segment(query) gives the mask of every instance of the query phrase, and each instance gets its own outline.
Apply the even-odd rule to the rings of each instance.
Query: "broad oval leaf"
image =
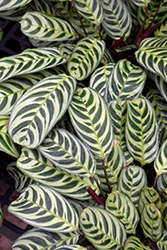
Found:
[[[43,140],[53,127],[57,121],[61,118],[66,111],[70,102],[76,87],[76,81],[71,77],[64,74],[57,75],[59,76],[54,75],[45,78],[29,89],[18,101],[11,113],[8,128],[9,133],[12,139],[19,144],[33,148],[37,147]]]
[[[158,155],[154,162],[154,168],[157,175],[160,175],[164,173],[167,173],[167,140],[165,140],[161,146],[159,151],[158,154]]]
[[[105,210],[101,208],[91,207],[87,207],[89,208],[84,209],[80,216],[80,225],[87,239],[98,249],[112,249],[117,250],[122,248],[126,239],[126,232],[121,222],[114,216]]]
[[[3,18],[7,20],[18,22],[21,21],[22,16],[26,13],[27,9],[27,7],[25,6],[20,7],[16,8],[3,11],[0,11],[0,15],[2,19]]]
[[[33,12],[35,11],[31,12],[26,12],[26,14],[22,17],[21,24],[21,30],[26,36],[43,41],[58,41],[75,40],[76,38],[76,34],[75,32],[69,23],[59,18],[39,12]]]
[[[161,238],[163,230],[162,227],[162,217],[160,212],[156,207],[154,204],[146,204],[144,207],[143,211],[141,215],[141,222],[140,224],[142,228],[143,232],[145,236],[153,241],[157,241]]]
[[[140,6],[147,7],[148,3],[152,0],[132,0],[135,5]]]
[[[68,69],[70,73],[71,76],[78,80],[82,80],[88,77],[95,69],[99,64],[104,53],[105,48],[105,44],[104,41],[100,41],[99,39],[95,39],[86,37],[79,41],[74,49],[74,50],[68,63]]]
[[[139,97],[144,87],[144,86],[146,79],[146,74],[144,70],[140,67],[134,65],[126,59],[124,59],[118,61],[108,78],[105,94],[105,99],[107,103],[113,100],[121,99],[122,100],[131,100],[135,98]]]
[[[167,248],[167,231],[163,231],[163,234],[159,241],[157,243],[158,249],[161,250],[166,250]]]
[[[0,204],[0,229],[2,227],[4,219],[4,215]]]
[[[22,1],[13,0],[15,1],[11,0],[6,1],[4,0],[0,0],[0,11],[5,11],[11,9],[17,8],[23,6],[24,6],[29,3],[32,1],[30,0],[20,0]]]
[[[135,250],[133,249],[138,250],[151,250],[151,248],[142,244],[138,237],[134,236],[129,236],[124,245],[124,250]]]
[[[118,190],[119,190],[127,195],[134,204],[136,208],[138,208],[139,198],[140,193],[142,189],[146,186],[147,186],[147,178],[144,170],[141,168],[137,166],[128,166],[130,167],[125,167],[122,171],[118,181]]]
[[[99,94],[94,90],[90,88],[78,88],[75,93],[68,109],[72,123],[78,135],[81,139],[83,141],[87,144],[93,153],[97,156],[103,159],[107,156],[112,149],[114,140],[113,139],[113,130],[111,121],[106,104],[100,94]]]
[[[78,229],[79,220],[77,214],[73,208],[65,198],[58,193],[54,189],[38,184],[32,184],[20,195],[18,199],[12,202],[8,208],[8,211],[24,221],[29,224],[36,227],[46,230],[50,232],[60,232],[65,233],[74,231]]]
[[[105,206],[107,211],[114,215],[114,216],[124,224],[125,228],[127,234],[135,234],[136,232],[136,228],[139,221],[139,215],[137,210],[132,202],[128,197],[128,196],[123,193],[120,191],[114,191],[108,195]]]
[[[60,64],[66,63],[66,60],[61,57],[60,51],[56,48],[34,48],[32,49],[28,49],[24,50],[21,54],[5,57],[1,59],[0,60],[0,82],[12,77],[16,75],[21,75],[21,74],[37,72],[42,70],[56,66]]]
[[[156,118],[155,112],[149,101],[146,99],[138,98],[127,102],[127,115],[125,131],[126,136],[126,140],[128,149],[135,160],[139,161],[142,165],[144,165],[153,161],[156,157],[158,152],[159,146],[158,135],[159,137],[158,131],[159,133]]]
[[[162,217],[163,227],[166,231],[167,229],[167,201],[163,202],[163,206]]]
[[[46,14],[53,16],[56,16],[57,13],[55,9],[50,6],[47,2],[40,0],[32,0],[31,2],[31,6],[32,6],[34,10],[38,11],[40,14],[40,12]],[[30,11],[27,12],[30,13]]]
[[[163,194],[161,195],[166,194],[167,196],[167,173],[163,173],[165,174],[162,174],[158,176],[156,185],[158,192],[160,192]]]
[[[39,250],[44,250],[42,249],[49,250],[54,249],[58,246],[63,244],[76,244],[79,238],[79,234],[75,231],[76,232],[64,233],[52,233],[41,229],[35,228],[29,230],[22,235],[17,238],[12,246],[12,250],[24,250],[22,249],[27,248],[30,250],[38,249]]]
[[[132,24],[132,20],[129,11],[126,6],[124,2],[121,0],[103,0],[102,3],[103,10],[104,14],[104,19],[102,23],[103,28],[104,28],[109,36],[116,40],[123,36],[126,38],[130,35]]]

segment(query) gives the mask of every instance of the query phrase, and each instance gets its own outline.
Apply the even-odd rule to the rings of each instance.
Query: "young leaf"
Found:
[[[158,249],[161,250],[166,250],[167,248],[167,231],[163,231],[163,234],[159,241],[157,243]]]
[[[0,11],[5,11],[11,9],[17,8],[22,6],[26,6],[25,5],[31,2],[31,0],[23,0],[19,1],[13,0],[15,1],[11,0],[6,1],[4,0],[0,0]]]
[[[159,151],[158,154],[158,155],[154,162],[154,168],[157,175],[160,175],[167,172],[167,139],[166,139],[161,146]]]
[[[139,238],[134,236],[129,236],[124,245],[124,250],[135,250],[133,249],[138,250],[151,250],[151,248],[147,246],[146,246],[140,242]]]
[[[46,230],[50,232],[59,232],[66,233],[74,231],[78,229],[78,215],[66,199],[54,190],[54,189],[37,184],[39,185],[32,184],[20,195],[18,199],[12,202],[8,208],[8,211],[24,221],[29,224],[36,227]]]

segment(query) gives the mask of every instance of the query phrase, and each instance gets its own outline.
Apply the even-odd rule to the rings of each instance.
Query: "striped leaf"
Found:
[[[104,19],[102,23],[103,28],[104,28],[109,36],[116,40],[123,36],[126,38],[130,35],[132,24],[132,20],[129,11],[126,6],[124,2],[121,0],[103,0],[102,3],[104,15]]]
[[[101,0],[75,0],[73,2],[79,13],[85,18],[92,23],[98,26],[100,25],[103,20],[103,11],[102,7]]]
[[[3,18],[7,20],[18,22],[20,22],[22,17],[26,12],[27,11],[27,7],[25,6],[20,7],[16,8],[3,11],[0,11],[0,15],[2,19]]]
[[[56,0],[52,1],[52,2],[58,11],[68,18],[69,18],[69,14],[70,10],[72,7],[72,5],[70,1],[65,1],[67,0],[63,1],[56,1],[58,0],[54,1]],[[57,11],[56,15],[62,18],[62,17]]]
[[[109,110],[109,112],[112,122],[113,126],[114,136],[116,140],[121,147],[125,156],[127,163],[128,166],[133,160],[133,158],[129,152],[127,146],[125,136],[125,125],[126,121],[127,105],[126,101],[118,100],[116,101],[111,101],[108,106]]]
[[[79,245],[62,245],[64,246],[59,246],[54,250],[86,250],[88,249],[84,247]]]
[[[151,0],[132,0],[134,4],[138,6],[142,6],[146,8],[148,4]]]
[[[8,9],[13,9],[19,7],[24,6],[32,1],[30,0],[23,0],[19,1],[15,0],[10,0],[6,1],[4,0],[0,0],[0,12],[3,11],[10,10]]]
[[[4,216],[1,206],[0,204],[0,228],[1,228],[3,224]]]
[[[91,207],[87,207],[89,208],[84,209],[80,216],[80,225],[83,232],[87,239],[92,243],[95,248],[100,249],[112,249],[117,250],[122,248],[126,239],[126,232],[123,225],[122,224],[117,218],[105,210],[101,208]]]
[[[160,239],[157,243],[158,249],[161,250],[166,250],[167,248],[167,231],[164,231],[162,237]]]
[[[167,201],[163,202],[163,206],[162,217],[163,227],[166,231],[167,229]]]
[[[157,175],[160,175],[164,173],[167,173],[167,139],[166,139],[161,146],[159,151],[158,154],[158,155],[154,162],[154,169]]]
[[[29,224],[36,227],[46,230],[50,232],[59,232],[66,233],[74,231],[78,229],[78,215],[66,199],[54,190],[54,189],[37,184],[38,185],[32,184],[20,195],[18,199],[12,202],[8,208],[8,211],[24,221]]]
[[[93,88],[94,89],[100,94],[101,94],[102,98],[104,95],[105,89],[107,84],[108,78],[112,71],[115,65],[114,63],[109,63],[107,64],[102,67],[97,68],[91,76],[90,78],[89,87]]]
[[[8,164],[6,168],[7,171],[10,176],[14,179],[15,185],[15,190],[20,193],[31,184],[35,181],[27,176],[28,175],[23,174],[23,173],[20,169],[16,167],[16,162],[11,162],[13,163]]]
[[[163,173],[165,174],[162,174],[158,176],[156,186],[159,193],[161,192],[167,196],[167,173]]]
[[[151,248],[142,244],[138,237],[133,236],[129,236],[124,245],[124,250],[135,250],[133,249],[138,250],[151,250]]]
[[[71,77],[64,74],[57,75],[59,76],[54,75],[45,78],[32,87],[20,98],[15,106],[12,111],[9,122],[8,131],[12,139],[19,144],[33,148],[37,147],[43,140],[53,127],[58,120],[63,116],[67,109],[72,97],[76,87],[76,81]]]
[[[143,90],[146,79],[146,74],[144,70],[140,67],[134,65],[126,59],[122,59],[124,60],[119,60],[114,68],[111,73],[111,74],[108,79],[106,89],[105,95],[105,99],[107,103],[113,100],[121,99],[122,100],[131,100],[135,98],[139,97]]]
[[[55,166],[47,159],[43,156],[41,154],[39,150],[37,149],[29,149],[25,147],[24,147],[20,156],[17,161],[17,166],[22,172],[36,181],[42,184],[53,188],[57,191],[63,195],[67,195],[65,196],[80,200],[89,199],[92,197],[88,194],[87,190],[90,186],[97,194],[99,194],[99,190],[93,178],[89,176],[87,177],[76,176],[69,174],[66,172],[61,170]]]
[[[146,99],[139,98],[131,101],[128,101],[127,106],[127,117],[125,130],[126,138],[127,145],[128,149],[135,160],[139,161],[142,165],[144,165],[153,161],[156,157],[158,152],[159,146],[158,135],[159,137],[158,131],[159,133],[156,118],[155,112],[149,101]]]
[[[97,92],[90,88],[78,88],[75,93],[68,109],[72,123],[78,135],[89,147],[94,154],[99,157],[103,159],[107,156],[112,149],[114,140],[113,137],[113,131],[111,121],[106,104],[102,98]]]
[[[135,25],[139,24],[138,23],[138,20],[136,19],[138,7],[133,1],[134,0],[125,0],[125,3],[130,13],[132,19],[132,23]],[[132,25],[132,29],[133,31],[133,27]]]
[[[114,145],[111,151],[105,159],[105,167],[109,181],[111,187],[113,187],[117,184],[119,175],[122,169],[127,165],[125,157],[119,145],[115,139]],[[100,180],[100,184],[103,189],[108,191],[108,187],[105,176],[103,167],[102,160],[98,159],[97,160],[97,166],[96,173],[98,176]]]
[[[88,208],[88,203],[86,202],[81,201],[72,199],[67,199],[70,204],[72,205],[76,212],[77,212],[78,216],[80,216],[80,215],[84,208],[85,209],[87,206]]]
[[[158,210],[162,211],[162,206],[163,208],[162,204],[161,199],[159,195],[155,189],[154,188],[144,187],[141,192],[140,194],[139,201],[139,210],[140,214],[141,214],[143,210],[145,205],[149,203],[154,203],[157,209],[160,209]]]
[[[105,206],[107,211],[114,215],[114,216],[124,224],[125,228],[127,234],[135,234],[136,232],[136,228],[139,221],[139,215],[137,210],[134,205],[129,198],[125,194],[120,191],[114,191],[108,195]]]
[[[88,38],[86,37],[79,41],[76,46],[68,63],[68,68],[70,75],[77,79],[78,80],[83,80],[89,76],[96,68],[100,62],[105,50],[105,45],[104,41],[99,41],[98,39]]]
[[[61,43],[59,47],[60,52],[63,58],[67,60],[68,62],[70,58],[75,46],[74,44],[67,44],[69,43],[65,44]]]
[[[10,137],[9,133],[8,132],[8,128],[9,116],[5,115],[0,115],[0,151],[2,151],[16,158],[18,158],[20,153],[20,149],[19,149],[18,145],[16,145]]]
[[[47,14],[52,16],[56,16],[57,13],[55,9],[50,6],[47,2],[40,0],[32,0],[31,2],[31,6],[33,6],[35,10],[38,10],[36,11],[40,12],[44,14]]]
[[[110,63],[114,63],[115,61],[110,52],[106,47],[103,55],[103,56],[101,60],[101,63],[105,65],[106,64]]]
[[[43,41],[58,41],[75,40],[76,38],[76,34],[75,32],[69,23],[59,18],[39,12],[32,11],[34,12],[26,12],[26,14],[22,17],[21,24],[21,30],[26,36]]]
[[[140,193],[142,189],[146,186],[147,186],[147,178],[144,170],[141,168],[137,166],[130,166],[128,167],[123,169],[119,178],[118,183],[118,190],[119,190],[127,195],[134,204],[136,208],[138,208],[139,198]]]
[[[36,249],[41,250],[50,250],[54,249],[58,246],[63,244],[76,244],[79,238],[79,234],[75,231],[76,232],[64,233],[52,233],[41,229],[35,228],[33,228],[22,235],[18,237],[12,246],[12,250],[22,250],[27,248],[28,250],[32,250]]]
[[[160,37],[154,38],[156,37],[150,37],[152,38],[147,38],[143,40],[140,44],[140,46],[136,52],[135,53],[136,58],[139,64],[145,68],[145,69],[149,70],[155,74],[157,74],[162,77],[165,82],[167,79],[167,66],[166,68],[167,60],[166,56],[167,48],[167,38],[165,37]]]
[[[157,37],[166,37],[167,35],[167,19],[165,19],[159,27],[158,27],[154,33],[154,36]]]
[[[162,218],[160,211],[156,208],[155,204],[146,204],[144,207],[143,211],[141,215],[141,222],[140,224],[142,228],[143,232],[145,236],[153,241],[157,241],[161,238],[163,229],[162,228]]]

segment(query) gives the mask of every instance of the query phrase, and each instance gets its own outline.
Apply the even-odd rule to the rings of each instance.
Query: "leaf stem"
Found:
[[[100,205],[104,205],[104,203],[100,198],[90,186],[87,190],[87,191],[96,202]]]
[[[81,235],[84,235],[84,233],[80,231],[80,229],[75,230]]]
[[[153,188],[155,188],[158,176],[157,174],[154,180]]]
[[[145,23],[148,15],[148,11],[146,6],[145,10],[146,12],[144,20],[142,26],[141,26],[138,34],[134,42],[135,45],[138,41],[138,40],[143,32]]]
[[[37,11],[38,13],[38,11],[30,2],[28,5],[31,10],[33,11]]]
[[[106,199],[106,195],[102,189],[99,183],[95,177],[92,178],[95,180],[95,181],[103,197]]]
[[[112,192],[111,186],[109,181],[108,177],[105,166],[105,159],[102,160],[102,165],[104,172],[107,184],[110,192]]]
[[[82,21],[78,11],[76,7],[74,2],[72,0],[72,4],[77,14],[78,18],[80,22],[85,35],[86,37],[87,35],[87,34]]]

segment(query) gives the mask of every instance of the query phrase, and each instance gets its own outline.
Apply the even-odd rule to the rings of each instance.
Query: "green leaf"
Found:
[[[25,5],[31,2],[31,0],[23,0],[19,1],[13,0],[15,1],[11,0],[6,1],[4,0],[0,0],[0,11],[5,11],[11,9],[17,8],[22,6],[26,6]]]
[[[36,249],[41,250],[48,250],[55,249],[55,247],[56,247],[63,244],[76,244],[79,238],[79,234],[75,231],[76,232],[64,233],[53,233],[36,228],[33,228],[26,232],[22,235],[17,238],[12,246],[12,250],[21,250],[25,248],[25,249],[32,250]]]
[[[59,47],[60,52],[63,58],[67,60],[68,62],[70,58],[74,49],[75,45],[73,44],[66,43],[66,44],[61,43]]]
[[[124,2],[121,0],[103,0],[102,3],[104,15],[104,19],[102,23],[103,28],[104,28],[109,36],[116,40],[123,36],[126,38],[130,35],[132,24],[132,20],[129,11],[126,6]]]
[[[161,146],[159,151],[158,154],[158,155],[154,162],[154,168],[157,175],[160,175],[167,172],[167,140],[165,140]]]
[[[72,5],[70,1],[66,1],[67,0],[63,1],[54,1],[52,2],[58,11],[60,12],[69,19],[69,14],[70,10],[72,7]],[[56,11],[56,15],[62,18],[62,16],[57,12]]]
[[[2,227],[4,219],[4,215],[0,204],[0,229]]]
[[[79,217],[82,212],[84,208],[85,209],[88,205],[88,203],[86,202],[81,201],[72,199],[67,199],[68,201],[72,206],[75,210],[77,213]]]
[[[141,225],[143,232],[145,236],[146,237],[156,242],[157,241],[161,238],[162,234],[162,218],[160,211],[156,208],[155,204],[146,204],[144,207],[143,211],[141,215]]]
[[[0,26],[0,42],[2,40],[3,36],[3,31]]]
[[[139,97],[144,87],[145,82],[146,78],[146,74],[144,70],[140,67],[134,65],[126,59],[124,59],[118,61],[108,78],[105,94],[105,99],[107,103],[113,100],[121,99],[122,100],[131,100],[135,98]]]
[[[66,62],[67,61],[61,57],[60,51],[56,48],[40,48],[36,49],[28,49],[24,50],[21,54],[5,57],[1,59],[0,60],[0,81],[3,81],[16,75],[21,75],[21,74],[37,72],[47,68],[53,67]]]
[[[166,250],[167,248],[167,231],[164,231],[162,237],[160,239],[157,243],[158,249],[161,250]]]
[[[86,177],[76,176],[69,174],[66,172],[61,170],[55,166],[47,159],[43,156],[41,154],[39,150],[37,149],[29,149],[25,147],[24,147],[20,156],[17,161],[17,167],[24,173],[28,176],[40,183],[44,185],[49,186],[53,188],[57,191],[63,195],[67,195],[65,196],[80,200],[89,199],[92,197],[88,194],[87,190],[90,186],[97,194],[99,194],[99,190],[94,179],[90,176]]]
[[[75,40],[76,38],[76,34],[75,32],[69,23],[59,18],[52,16],[40,12],[36,12],[32,11],[34,12],[26,12],[26,14],[22,17],[21,24],[21,30],[26,36],[43,41],[58,41]]]
[[[158,210],[162,211],[162,206],[163,208],[162,204],[161,199],[159,195],[155,189],[154,188],[144,187],[141,192],[140,194],[139,201],[139,210],[140,214],[141,214],[143,210],[145,205],[149,203],[154,203]]]
[[[155,112],[149,101],[146,99],[138,98],[127,102],[127,115],[125,131],[126,137],[127,146],[132,156],[143,165],[144,165],[153,161],[156,157],[158,152],[159,146],[158,135],[159,137],[158,131],[159,133],[156,118]]]
[[[115,63],[115,61],[110,52],[106,47],[103,55],[103,56],[101,60],[101,63],[105,65],[106,64],[111,63]]]
[[[162,24],[158,27],[154,33],[154,36],[157,37],[166,37],[167,35],[167,19],[165,19]]]
[[[167,173],[165,173],[160,175],[159,175],[157,179],[157,183],[156,184],[158,192],[165,192],[167,195]]]
[[[127,234],[135,234],[136,232],[136,228],[139,221],[139,215],[137,210],[134,205],[129,198],[125,194],[120,191],[117,190],[109,194],[108,195],[105,206],[107,211],[114,215],[114,216],[124,224],[125,228]]]
[[[31,2],[31,6],[33,6],[34,10],[38,11],[40,14],[40,12],[44,14],[47,14],[52,16],[56,16],[57,13],[55,9],[50,6],[47,2],[40,0],[32,0]]]
[[[54,250],[86,250],[88,249],[84,247],[79,245],[62,245],[64,246],[59,246]]]
[[[24,221],[29,224],[36,227],[46,230],[50,232],[59,232],[66,233],[74,231],[78,229],[78,215],[66,199],[58,193],[53,189],[39,184],[32,184],[20,195],[18,199],[12,202],[8,208],[8,211]]]
[[[75,79],[79,80],[83,80],[89,76],[96,68],[99,64],[104,53],[105,48],[105,44],[104,41],[100,41],[97,39],[90,38],[86,37],[79,41],[76,46],[68,63],[68,69],[70,73]]]
[[[167,230],[167,202],[166,200],[163,204],[162,218],[162,221],[164,229]]]
[[[76,87],[76,81],[71,77],[64,74],[57,75],[59,76],[53,75],[45,78],[36,84],[32,87],[20,98],[15,106],[12,111],[10,118],[8,127],[8,131],[12,139],[19,144],[32,148],[36,148],[43,141],[46,136],[50,131],[58,120],[63,116],[67,109],[72,97]]]
[[[130,13],[132,20],[133,24],[136,25],[138,24],[138,20],[136,19],[137,15],[138,6],[134,4],[136,3],[133,2],[133,0],[125,0],[125,3]],[[133,27],[132,28],[133,30]]]
[[[124,250],[135,250],[133,249],[138,250],[150,250],[151,248],[147,246],[146,246],[140,242],[139,238],[134,236],[130,236],[126,241],[124,245]]]
[[[3,11],[0,11],[0,15],[2,19],[3,18],[7,20],[18,22],[21,21],[22,16],[24,15],[27,10],[27,7],[25,6],[21,7],[16,8]]]
[[[18,158],[20,153],[20,149],[19,149],[18,145],[15,144],[9,135],[8,131],[8,127],[9,117],[8,115],[0,115],[0,151],[2,151],[16,158]]]
[[[92,243],[95,248],[100,249],[112,249],[116,250],[120,249],[121,250],[123,246],[126,239],[126,232],[123,225],[122,224],[117,218],[105,210],[101,208],[91,207],[87,207],[89,208],[84,209],[80,216],[80,225],[87,239]]]
[[[94,154],[102,159],[103,159],[109,154],[112,149],[114,140],[113,137],[113,132],[111,120],[108,111],[106,104],[102,98],[100,94],[99,94],[94,90],[90,88],[78,88],[75,93],[68,109],[70,115],[71,121],[78,135],[82,141],[86,143]]]
[[[148,4],[151,0],[132,0],[133,3],[138,6],[142,6],[146,8]]]
[[[119,190],[127,195],[134,204],[136,208],[138,208],[139,198],[140,193],[143,188],[143,187],[147,186],[147,178],[144,170],[141,168],[137,166],[130,166],[128,167],[123,169],[120,175],[118,182],[118,190]]]

